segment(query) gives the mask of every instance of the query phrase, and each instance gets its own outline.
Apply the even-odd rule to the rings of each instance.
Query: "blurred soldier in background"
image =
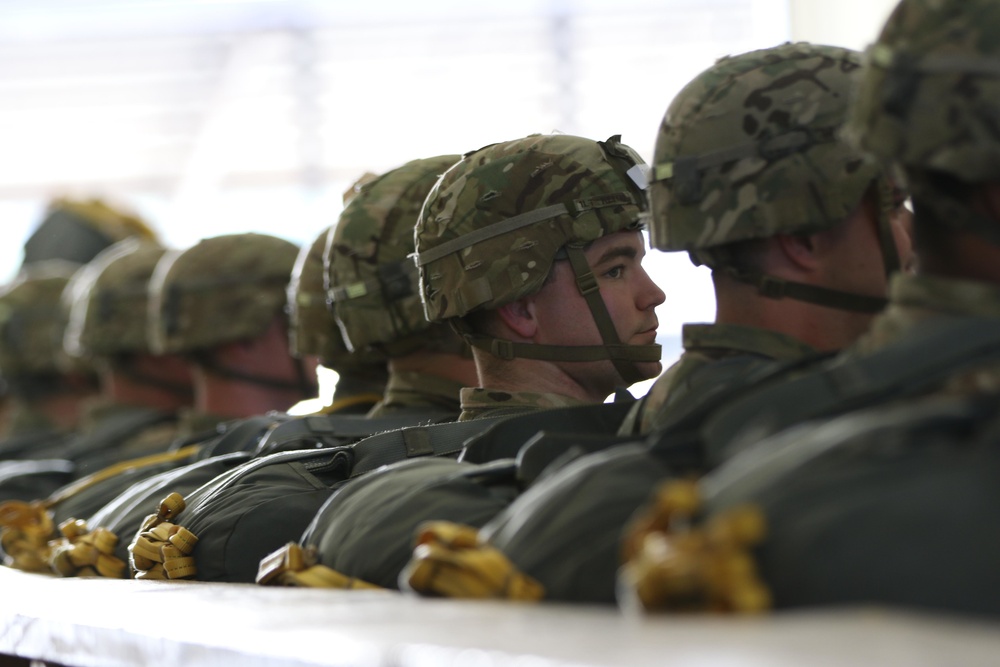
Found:
[[[440,175],[461,157],[453,154],[411,161],[362,185],[346,207],[329,236],[324,257],[327,273],[328,297],[347,346],[356,354],[384,357],[390,377],[382,401],[368,413],[371,418],[414,411],[431,416],[458,416],[460,388],[478,383],[475,365],[460,338],[445,325],[429,323],[425,318],[419,292],[417,271],[411,257],[414,250],[414,227],[425,197]]]
[[[79,264],[87,263],[102,250],[123,239],[132,237],[155,242],[155,234],[144,221],[136,216],[117,209],[98,199],[79,199],[60,197],[54,199],[49,205],[42,220],[26,241],[24,246],[22,267],[37,262],[52,259],[60,259]]]
[[[60,443],[78,427],[84,401],[96,394],[97,384],[93,369],[83,362],[73,362],[63,351],[63,338],[68,317],[61,300],[63,291],[77,266],[60,260],[49,260],[29,265],[0,295],[0,369],[8,395],[3,421],[5,429],[0,447],[3,458],[42,458],[57,455]]]
[[[480,385],[462,389],[462,420],[602,401],[617,388],[656,376],[660,370],[660,347],[654,344],[657,324],[654,308],[664,301],[664,294],[649,278],[640,264],[645,252],[638,215],[645,208],[644,175],[640,158],[615,136],[604,143],[566,135],[536,136],[492,145],[469,154],[443,175],[427,198],[416,231],[416,256],[426,317],[433,322],[452,321],[473,348]]]
[[[159,354],[182,353],[194,363],[194,408],[202,413],[215,415],[221,420],[266,413],[271,410],[285,410],[300,401],[316,394],[315,368],[289,354],[288,316],[285,311],[287,287],[299,251],[295,244],[267,235],[248,233],[217,236],[205,239],[183,252],[169,252],[159,261],[150,283],[150,347]]]
[[[336,372],[338,377],[332,401],[321,410],[328,414],[365,414],[380,400],[386,384],[387,373],[383,356],[376,354],[353,353],[347,348],[327,300],[323,257],[330,227],[322,231],[310,245],[301,249],[293,269],[287,296],[289,320],[290,353],[308,364],[315,362]]]
[[[115,461],[164,450],[178,433],[177,422],[179,412],[190,407],[193,397],[190,366],[185,358],[175,354],[155,354],[150,351],[147,335],[148,283],[156,265],[166,251],[159,244],[128,239],[107,248],[76,273],[63,294],[70,315],[63,346],[69,355],[88,360],[98,370],[101,397],[90,404],[81,426],[81,437],[69,445],[62,455],[76,462],[78,475],[86,474]]]

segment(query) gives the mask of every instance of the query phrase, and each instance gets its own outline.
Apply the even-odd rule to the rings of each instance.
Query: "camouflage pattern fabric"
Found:
[[[855,209],[869,185],[881,174],[876,162],[838,139],[838,131],[846,115],[851,85],[860,79],[860,55],[847,49],[798,43],[720,59],[716,64],[697,77],[676,96],[663,118],[656,144],[650,194],[652,217],[650,233],[652,246],[666,251],[696,251],[744,240],[769,237],[781,233],[812,233],[838,224]]]
[[[208,348],[227,342],[253,338],[264,332],[276,316],[284,312],[287,286],[299,249],[290,242],[268,235],[245,233],[219,236],[205,239],[183,252],[167,253],[158,264],[150,283],[151,345],[157,353],[187,351]]]
[[[50,260],[63,260],[77,264],[85,264],[95,257],[98,253],[115,243],[130,237],[155,244],[158,235],[141,218],[112,206],[100,199],[76,199],[60,197],[50,203],[42,221],[25,242],[22,268],[29,265]]]
[[[63,339],[67,318],[67,314],[61,302],[62,293],[73,273],[74,266],[58,260],[31,265],[23,270],[17,278],[0,293],[0,372],[6,379],[43,374],[61,374],[71,367],[69,357],[63,352]]]
[[[426,407],[454,410],[456,416],[461,409],[459,395],[462,387],[460,383],[437,376],[418,372],[397,372],[390,375],[382,400],[368,412],[367,417],[378,417],[392,415],[396,410]]]
[[[64,340],[65,351],[74,356],[106,356],[118,353],[148,351],[146,312],[148,308],[147,289],[150,278],[159,260],[166,251],[157,244],[128,239],[107,248],[73,276],[63,295],[69,312],[69,319]]]
[[[469,154],[442,176],[428,196],[416,229],[416,246],[425,314],[430,321],[441,321],[479,310],[489,310],[540,290],[559,250],[568,243],[584,244],[612,232],[638,228],[638,216],[647,206],[640,184],[645,180],[640,158],[615,138],[603,143],[566,135],[537,136],[491,145]],[[516,217],[524,226],[505,227]]]
[[[553,408],[568,407],[587,404],[585,401],[557,394],[523,391],[504,391],[481,388],[466,388],[461,389],[460,397],[462,411],[458,421],[466,421],[496,416],[520,414]]]
[[[375,347],[393,357],[423,347],[445,345],[456,351],[461,346],[452,333],[430,325],[424,316],[418,287],[417,272],[410,256],[414,251],[414,228],[425,198],[440,175],[459,159],[459,155],[443,155],[409,162],[359,186],[356,193],[346,206],[330,235],[325,260],[328,295],[348,346],[356,352]]]
[[[665,417],[677,419],[678,415],[670,413],[682,401],[689,405],[701,403],[699,397],[717,389],[722,378],[719,373],[706,373],[704,368],[726,358],[743,357],[748,365],[763,360],[790,360],[801,359],[816,353],[814,349],[792,337],[778,332],[754,327],[724,324],[687,324],[682,329],[683,354],[680,359],[662,374],[648,391],[646,397],[632,409],[639,414],[629,416],[625,423],[634,423],[637,427],[636,433],[646,434],[663,427]],[[747,369],[743,364],[730,362],[721,373],[730,376],[729,383],[734,382],[738,376],[745,374]],[[700,382],[702,378],[712,377],[710,382]]]
[[[900,276],[894,278],[890,286],[890,305],[885,312],[876,318],[871,328],[847,353],[851,357],[864,357],[903,339],[907,334],[925,328],[932,320],[949,318],[974,317],[1000,318],[1000,286],[987,283],[943,278],[932,276]],[[978,367],[954,374],[936,393],[944,395],[966,395],[991,392],[1000,390],[1000,368],[992,364],[983,364]]]
[[[847,133],[863,147],[884,161],[899,163],[907,169],[932,169],[948,173],[968,182],[980,182],[1000,178],[1000,140],[994,119],[1000,116],[1000,39],[995,38],[1000,28],[1000,6],[992,0],[905,0],[897,5],[874,45],[868,50],[864,75]]]

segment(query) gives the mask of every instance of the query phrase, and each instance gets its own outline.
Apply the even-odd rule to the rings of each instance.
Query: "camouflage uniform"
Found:
[[[850,87],[860,77],[860,55],[847,49],[799,43],[785,45],[722,59],[687,85],[666,110],[657,141],[650,194],[652,212],[651,245],[664,251],[688,251],[694,264],[704,264],[743,283],[753,284],[764,297],[796,299],[841,309],[874,312],[884,307],[884,299],[783,280],[735,265],[730,249],[732,244],[784,234],[808,234],[837,226],[857,208],[866,192],[875,185],[880,207],[879,236],[887,275],[900,266],[887,215],[893,206],[892,190],[879,165],[837,137],[846,116]],[[689,412],[697,407],[699,396],[738,381],[767,359],[787,361],[812,355],[815,351],[773,332],[747,328],[727,330],[725,340],[717,340],[711,353],[687,354],[660,378],[623,426],[623,433],[648,433],[683,418],[677,405]],[[705,373],[704,365],[724,359],[728,363]],[[684,396],[672,397],[677,388],[683,388]]]
[[[585,401],[558,394],[523,391],[515,392],[492,390],[485,388],[462,388],[461,393],[461,402],[462,412],[458,421],[465,421],[495,416],[521,414],[539,410],[585,405]]]
[[[398,371],[390,375],[381,401],[368,412],[368,417],[377,417],[390,415],[402,409],[412,409],[427,406],[435,406],[448,411],[457,411],[459,407],[459,393],[462,389],[461,383],[434,375],[416,372]]]
[[[929,274],[895,278],[890,288],[890,306],[858,344],[814,373],[768,391],[800,395],[803,404],[829,403],[817,422],[783,431],[752,445],[702,483],[710,515],[747,502],[759,504],[768,522],[767,537],[758,550],[758,564],[778,606],[869,603],[913,606],[964,613],[998,614],[1000,542],[992,529],[1000,513],[996,489],[1000,327],[1000,288],[995,282]],[[939,249],[921,242],[921,233],[960,234],[986,245],[993,254],[1000,239],[1000,223],[971,205],[978,188],[1000,183],[1000,148],[994,124],[1000,110],[1000,4],[990,0],[901,0],[869,52],[849,131],[863,148],[898,168],[913,192],[918,253],[933,256]],[[949,258],[961,266],[962,255]]]
[[[816,354],[816,350],[794,338],[778,332],[759,328],[728,324],[686,324],[682,330],[683,355],[654,384],[635,410],[640,420],[634,427],[621,429],[622,434],[649,433],[664,428],[668,416],[671,421],[679,421],[685,417],[682,406],[693,409],[700,404],[704,395],[717,388],[720,382],[731,386],[747,375],[749,370],[769,361],[789,361],[806,358]],[[728,364],[722,365],[715,363],[728,359]]]

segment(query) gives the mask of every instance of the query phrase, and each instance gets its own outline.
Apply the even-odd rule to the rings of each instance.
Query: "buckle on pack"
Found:
[[[780,299],[785,296],[786,289],[786,285],[785,281],[768,276],[763,276],[758,285],[758,290],[761,295],[769,298]]]

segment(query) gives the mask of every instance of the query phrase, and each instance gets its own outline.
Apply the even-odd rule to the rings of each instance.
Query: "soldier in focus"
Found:
[[[758,373],[851,343],[884,303],[886,274],[898,265],[893,229],[905,254],[907,216],[882,169],[836,137],[845,119],[850,89],[860,73],[858,54],[843,49],[794,43],[722,59],[687,85],[668,108],[657,144],[652,191],[652,237],[655,247],[690,250],[696,261],[711,265],[719,303],[717,324],[685,327],[686,351],[682,359],[663,375],[631,413],[621,431],[660,429],[680,423],[696,429],[699,419],[731,393],[754,382]],[[550,473],[478,532],[483,553],[493,549],[493,563],[508,557],[511,576],[525,574],[536,580],[548,600],[614,603],[622,528],[663,479],[702,473],[710,463],[698,443],[665,436],[660,443],[617,447],[583,456]],[[478,587],[464,585],[476,571],[473,565],[426,592],[438,594],[449,589],[462,596]],[[490,594],[505,598],[511,592],[500,588]]]
[[[452,322],[472,348],[479,377],[479,386],[461,389],[462,420],[604,401],[617,388],[656,376],[660,370],[660,347],[654,343],[658,324],[653,310],[665,298],[640,265],[645,252],[639,217],[645,206],[643,161],[615,136],[604,143],[567,135],[534,136],[497,144],[469,153],[443,175],[427,197],[416,230],[416,255],[425,314],[430,322]]]

